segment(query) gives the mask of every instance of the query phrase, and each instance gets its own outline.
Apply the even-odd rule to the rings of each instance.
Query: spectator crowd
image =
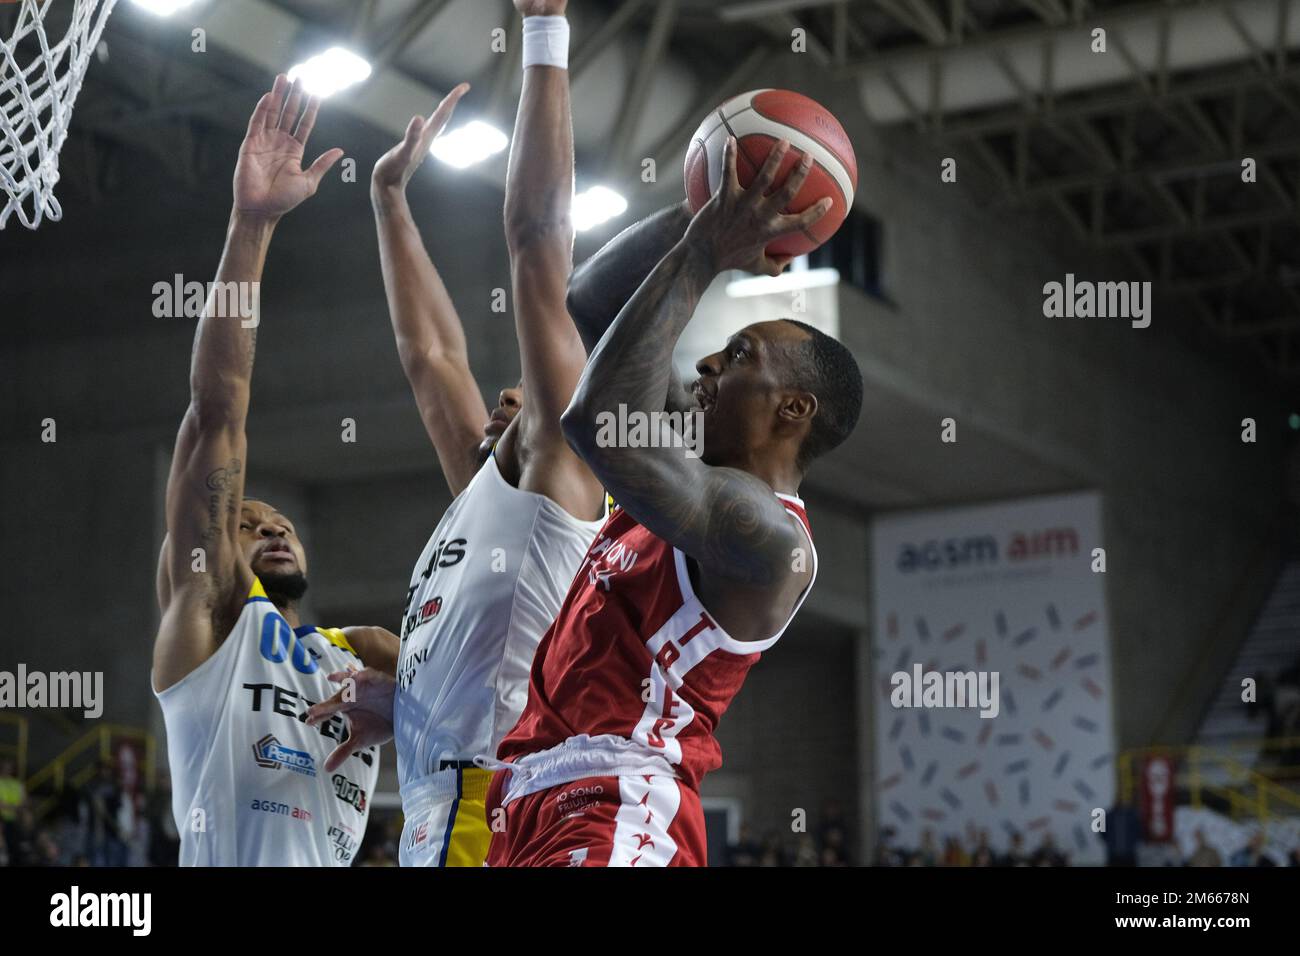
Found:
[[[164,773],[151,793],[139,788],[129,768],[116,767],[111,760],[101,761],[89,783],[68,792],[39,822],[12,759],[0,756],[0,866],[176,866],[179,842],[172,814],[170,781]],[[963,835],[937,836],[932,829],[923,830],[918,846],[901,846],[892,827],[882,829],[874,861],[877,866],[935,866],[968,867],[1069,866],[1070,857],[1047,832],[1031,850],[1020,833],[1013,834],[1005,852],[992,849],[988,831],[969,825]],[[783,836],[775,830],[758,837],[750,826],[744,825],[717,864],[736,867],[839,867],[854,866],[852,830],[839,804],[829,803],[804,831]],[[375,807],[355,866],[396,866],[403,818],[398,810]],[[1204,867],[1224,866],[1222,855],[1198,829],[1194,850],[1183,860],[1175,844],[1166,845],[1162,864]],[[1121,810],[1107,845],[1110,865],[1131,865],[1141,856]],[[1227,866],[1276,866],[1264,852],[1264,834],[1257,831],[1243,846],[1228,856]],[[1300,867],[1300,847],[1295,847],[1286,863]]]

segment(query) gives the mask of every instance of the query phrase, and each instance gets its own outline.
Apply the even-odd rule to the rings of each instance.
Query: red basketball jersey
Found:
[[[713,731],[761,652],[774,645],[810,591],[811,580],[780,632],[764,641],[737,641],[725,633],[701,604],[691,584],[685,555],[646,529],[621,508],[616,508],[588,551],[557,616],[537,648],[531,671],[528,702],[518,722],[500,743],[498,758],[508,761],[557,746],[572,736],[610,734],[633,741],[664,757],[675,767],[682,783],[696,790],[703,775],[721,765],[721,751]],[[778,494],[788,512],[796,516],[808,537],[812,576],[816,575],[816,556],[802,500]]]

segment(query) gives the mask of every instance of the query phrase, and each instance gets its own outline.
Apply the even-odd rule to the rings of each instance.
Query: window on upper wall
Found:
[[[831,240],[809,254],[809,268],[833,267],[839,272],[841,280],[878,299],[887,300],[883,285],[881,263],[883,248],[883,223],[866,212],[854,208]]]

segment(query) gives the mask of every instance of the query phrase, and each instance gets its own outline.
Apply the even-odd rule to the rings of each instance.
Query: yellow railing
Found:
[[[0,727],[13,727],[16,742],[11,743],[6,740],[0,740],[0,755],[12,756],[15,760],[17,767],[17,775],[20,780],[24,778],[26,773],[27,755],[29,735],[29,727],[27,718],[11,714],[0,713]]]
[[[1240,742],[1216,747],[1200,746],[1138,748],[1122,752],[1117,759],[1119,794],[1125,802],[1133,803],[1138,771],[1134,764],[1141,759],[1154,756],[1165,756],[1174,763],[1176,779],[1187,791],[1190,804],[1197,808],[1204,806],[1207,797],[1216,797],[1228,806],[1231,818],[1253,817],[1262,821],[1274,815],[1300,813],[1300,795],[1245,763],[1256,758],[1260,752],[1283,751],[1300,747],[1300,737]],[[1295,767],[1278,767],[1278,777],[1290,778],[1297,775]],[[1207,777],[1226,777],[1226,783],[1211,782]]]
[[[75,741],[48,764],[26,779],[26,790],[31,795],[47,785],[53,790],[33,805],[33,814],[39,819],[53,809],[64,790],[69,786],[78,788],[86,784],[95,774],[99,760],[112,758],[113,742],[130,741],[142,742],[144,751],[143,777],[146,789],[152,790],[156,780],[156,742],[153,736],[137,728],[112,724],[101,724]]]

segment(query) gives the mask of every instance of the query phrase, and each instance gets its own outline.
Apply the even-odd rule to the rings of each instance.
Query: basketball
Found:
[[[807,230],[781,237],[766,248],[770,256],[807,254],[831,238],[845,219],[853,201],[857,183],[857,162],[847,133],[832,113],[810,98],[788,90],[761,89],[734,96],[713,110],[696,129],[686,154],[684,175],[687,199],[692,213],[698,212],[718,188],[722,171],[724,143],[729,134],[737,139],[737,175],[741,186],[748,186],[775,143],[784,138],[792,144],[774,180],[779,185],[805,152],[811,154],[815,162],[804,184],[786,211],[797,214],[828,195],[835,203],[822,219]]]

